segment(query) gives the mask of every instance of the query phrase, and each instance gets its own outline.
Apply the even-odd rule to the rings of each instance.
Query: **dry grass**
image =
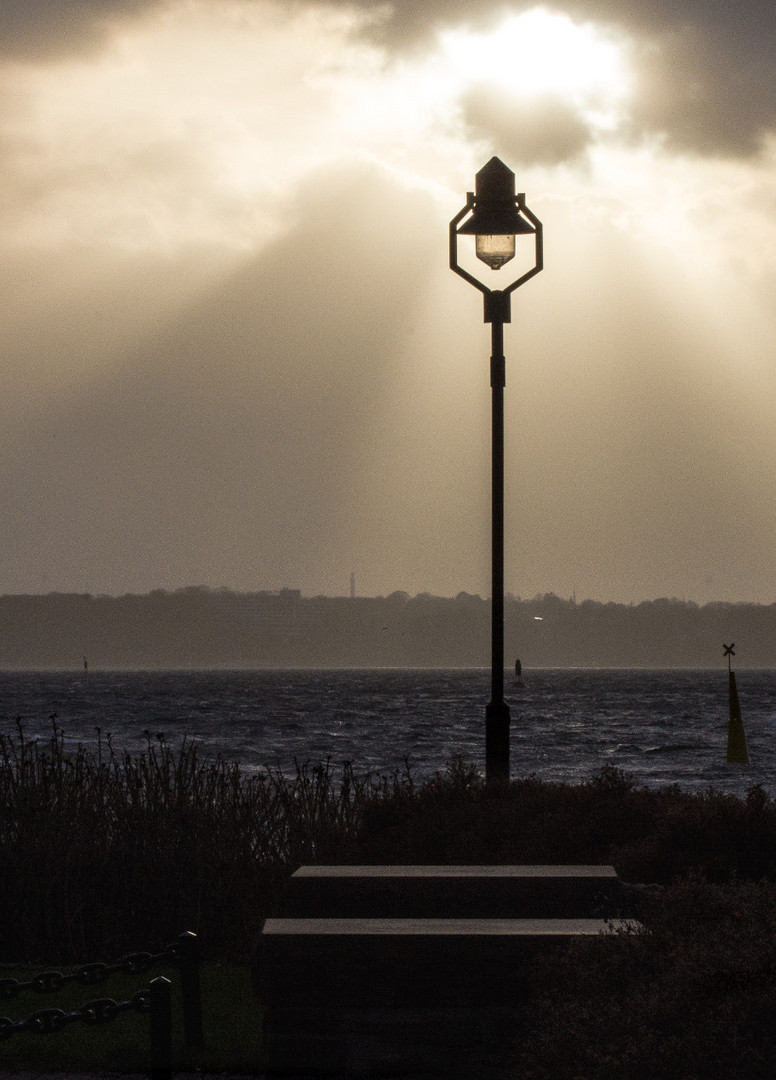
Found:
[[[138,948],[159,949],[184,928],[197,930],[208,957],[245,957],[265,915],[275,908],[290,868],[301,863],[331,859],[349,846],[359,827],[363,805],[384,791],[388,781],[358,776],[347,765],[336,778],[329,764],[300,764],[290,778],[270,769],[250,775],[220,758],[203,758],[196,743],[185,741],[175,750],[161,737],[147,736],[147,750],[135,755],[117,752],[108,737],[93,751],[81,746],[70,754],[57,727],[45,743],[26,738],[21,726],[14,737],[0,736],[0,879],[3,883],[3,917],[0,921],[0,958],[7,962],[73,962],[106,954],[112,957]]]

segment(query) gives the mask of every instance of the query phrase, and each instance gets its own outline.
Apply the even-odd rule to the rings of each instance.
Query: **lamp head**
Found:
[[[515,235],[535,233],[535,229],[520,213],[515,188],[515,175],[499,158],[493,157],[475,176],[475,188],[471,215],[457,230],[460,235],[475,235],[475,249],[477,257],[495,270],[499,268],[515,256]]]

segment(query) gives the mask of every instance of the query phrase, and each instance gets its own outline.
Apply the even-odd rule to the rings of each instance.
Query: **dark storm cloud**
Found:
[[[574,158],[584,150],[589,138],[589,129],[574,108],[551,95],[526,103],[516,100],[506,100],[497,87],[484,85],[475,88],[465,95],[462,102],[465,122],[470,129],[481,135],[485,133],[490,139],[514,164],[519,166],[552,165]]]
[[[663,27],[648,27],[651,37],[643,38],[637,64],[639,83],[633,110],[634,123],[643,130],[665,133],[671,146],[710,155],[718,154],[744,156],[758,152],[764,133],[776,129],[776,73],[771,60],[776,43],[776,16],[771,8],[756,24],[731,25],[722,17],[715,23],[708,15],[683,21],[678,16]]]
[[[150,8],[160,6],[160,0],[4,0],[0,6],[0,55],[23,60],[45,60],[67,55],[88,54],[100,46],[111,23],[117,19],[125,20]]]

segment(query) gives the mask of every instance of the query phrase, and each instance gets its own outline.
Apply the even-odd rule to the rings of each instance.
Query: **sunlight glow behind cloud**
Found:
[[[440,37],[442,53],[449,60],[458,79],[466,83],[491,82],[506,93],[530,99],[550,95],[562,97],[581,110],[590,122],[601,128],[613,128],[622,117],[622,109],[630,91],[631,77],[628,69],[624,43],[590,24],[577,25],[568,16],[537,8],[507,18],[490,32],[477,33],[464,29],[445,31]]]

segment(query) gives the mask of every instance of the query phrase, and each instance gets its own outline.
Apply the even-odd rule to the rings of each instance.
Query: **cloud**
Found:
[[[464,122],[478,138],[486,137],[515,167],[534,166],[552,166],[579,156],[591,140],[591,129],[576,109],[556,96],[548,94],[528,102],[504,94],[497,86],[479,85],[466,92],[461,99]]]
[[[572,4],[557,3],[538,4],[531,0],[477,4],[476,8],[464,0],[434,0],[419,5],[415,0],[392,0],[390,16],[363,28],[391,50],[428,48],[441,28],[464,25],[480,30],[494,27],[504,16],[540,7],[569,16],[577,22],[591,21],[630,35],[635,45],[632,57],[637,83],[632,112],[633,136],[660,135],[676,150],[708,155],[752,156],[760,150],[763,134],[776,126],[776,68],[772,60],[776,47],[776,12],[767,1],[737,6],[720,0],[661,0],[649,4],[639,0],[622,0],[614,6],[609,0],[577,0]],[[360,8],[386,11],[380,0],[361,0]],[[514,63],[521,63],[518,51]]]
[[[0,10],[0,55],[28,61],[44,61],[69,55],[88,55],[97,52],[113,26],[119,21],[124,22],[160,5],[164,0],[3,0]]]
[[[288,12],[338,12],[353,20],[353,32],[395,54],[417,54],[434,49],[441,30],[464,26],[481,31],[495,28],[506,16],[541,7],[629,35],[634,43],[632,61],[637,75],[631,113],[633,137],[660,135],[675,149],[705,155],[751,156],[759,152],[764,133],[774,130],[776,110],[776,68],[771,60],[776,50],[776,17],[772,5],[764,2],[734,5],[716,0],[659,0],[646,4],[639,0],[624,0],[613,6],[609,0],[575,0],[574,5],[555,2],[538,6],[533,0],[494,0],[473,6],[468,0],[391,0],[291,0],[282,6]],[[154,12],[186,8],[194,19],[209,9],[220,17],[250,17],[279,10],[270,0],[93,0],[7,0],[0,8],[0,56],[36,62],[97,53],[120,27]]]
[[[1,71],[3,175],[0,214],[0,320],[4,393],[0,397],[0,590],[55,588],[115,591],[191,584],[343,591],[354,568],[362,591],[488,592],[489,337],[479,295],[447,269],[447,224],[489,153],[503,154],[545,227],[546,270],[517,295],[508,331],[508,589],[635,599],[658,595],[702,595],[704,578],[729,576],[728,599],[771,599],[776,587],[771,551],[776,512],[769,494],[776,443],[773,426],[774,155],[751,158],[759,124],[738,124],[740,87],[754,79],[764,117],[769,81],[738,61],[758,54],[750,33],[731,27],[728,102],[689,93],[694,83],[720,93],[723,75],[707,63],[722,46],[723,10],[687,9],[684,23],[668,4],[604,6],[579,0],[566,20],[594,19],[615,52],[624,41],[640,72],[631,128],[604,125],[605,92],[523,94],[519,79],[495,91],[487,47],[456,68],[436,30],[468,24],[485,31],[521,5],[412,4],[374,5],[169,0],[151,17],[151,5],[124,6],[131,24],[109,5],[71,7],[94,26],[88,60],[65,54],[80,45],[63,35],[60,61],[7,63]],[[102,39],[108,14],[123,31]]]
[[[666,0],[653,4],[638,4],[627,0],[607,16],[598,0],[587,0],[580,8],[591,18],[608,17],[631,35],[635,43],[633,62],[637,78],[631,113],[636,134],[660,134],[671,149],[711,156],[750,157],[761,151],[764,133],[773,130],[776,111],[776,75],[771,60],[776,43],[776,19],[772,8],[751,4],[744,8],[717,3],[688,3],[684,0]]]
[[[41,65],[9,65],[0,71],[0,146],[4,166],[0,180],[0,236],[17,245],[111,245],[135,250],[203,244],[249,250],[276,232],[286,205],[285,189],[323,162],[352,152],[353,136],[342,117],[359,105],[357,92],[370,77],[374,50],[350,40],[351,19],[323,15],[318,9],[228,2],[219,7],[203,2],[174,5],[117,39],[86,63],[69,58]]]

